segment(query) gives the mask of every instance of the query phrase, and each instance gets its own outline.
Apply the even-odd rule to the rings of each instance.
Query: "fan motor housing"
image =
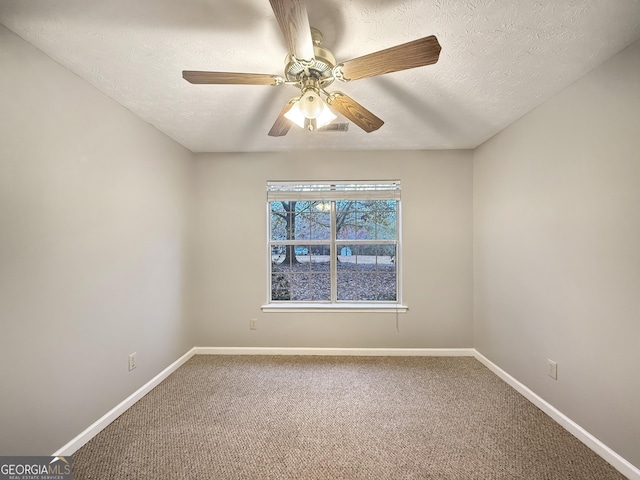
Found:
[[[312,77],[316,79],[322,88],[331,84],[335,80],[332,71],[336,64],[335,58],[329,50],[318,45],[314,45],[314,60],[307,62],[300,61],[290,54],[285,58],[285,67],[284,71],[287,81],[300,81],[306,77]]]

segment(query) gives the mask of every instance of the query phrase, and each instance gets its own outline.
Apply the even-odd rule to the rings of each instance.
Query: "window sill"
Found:
[[[261,310],[268,313],[297,312],[330,312],[347,313],[360,312],[373,313],[377,312],[394,313],[406,313],[408,309],[407,305],[397,304],[356,303],[325,304],[311,303],[276,303],[270,304],[262,305]]]

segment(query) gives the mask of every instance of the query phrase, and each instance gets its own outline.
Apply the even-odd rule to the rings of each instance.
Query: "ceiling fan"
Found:
[[[213,84],[276,85],[287,84],[298,86],[301,94],[293,98],[285,105],[269,132],[269,136],[283,136],[287,134],[292,122],[309,130],[327,127],[336,117],[331,108],[338,112],[368,133],[379,129],[384,122],[364,107],[343,93],[337,91],[329,92],[325,89],[336,80],[345,82],[433,64],[438,61],[441,47],[435,36],[426,37],[343,62],[337,63],[332,53],[321,45],[323,35],[316,29],[310,27],[304,0],[269,0],[290,52],[285,59],[284,77],[276,75],[248,73],[194,71],[182,71],[183,78],[193,84]]]

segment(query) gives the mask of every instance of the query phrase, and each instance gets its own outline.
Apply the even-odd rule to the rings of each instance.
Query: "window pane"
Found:
[[[270,238],[272,241],[283,240],[329,240],[330,236],[330,203],[319,201],[295,201],[287,202],[279,201],[277,202],[271,202],[270,229],[271,233]]]
[[[310,239],[315,240],[330,240],[330,212],[314,212],[309,215],[310,227]],[[321,203],[320,205],[325,205]]]
[[[330,244],[312,245],[299,244],[301,245],[274,245],[271,249],[271,282],[271,300],[312,301],[330,301]]]
[[[286,256],[286,251],[287,247],[284,245],[275,245],[271,247],[271,260],[272,264],[282,265],[285,260]]]
[[[295,205],[295,208],[292,207],[292,213],[290,222],[295,236],[291,239],[302,240],[306,240],[310,239],[311,231],[311,216],[310,212],[313,208],[313,205],[317,202],[301,201],[289,202]]]
[[[279,272],[277,273],[272,273],[271,286],[271,300],[276,301],[291,300],[290,285],[290,275],[283,273]]]
[[[354,201],[336,201],[336,238],[342,240],[353,239],[355,232],[355,210]]]
[[[397,301],[396,282],[395,245],[340,245],[337,268],[337,294],[338,300],[345,301]]]
[[[376,228],[376,235],[375,239],[380,240],[393,240],[397,238],[396,229],[396,213],[395,209],[393,210],[384,210],[380,211],[381,216],[381,220],[377,223]]]
[[[312,265],[311,268],[312,271],[330,271],[330,244],[323,244],[321,245],[314,245],[310,246],[310,250],[311,254],[310,260]]]
[[[396,202],[384,200],[371,201],[363,202],[360,212],[360,219],[362,223],[362,229],[367,232],[367,238],[374,239],[378,239],[391,240],[396,239]]]
[[[271,234],[270,236],[271,240],[287,240],[286,220],[277,214],[273,212],[271,214]]]
[[[316,301],[330,301],[330,273],[320,273],[314,274],[312,278],[313,284],[311,295],[311,300]]]
[[[278,202],[270,202],[271,213],[270,218],[271,225],[270,226],[270,236],[271,240],[286,240],[290,239],[291,230],[290,229],[290,222],[291,216],[288,212],[290,202]]]
[[[346,210],[341,212],[337,212],[336,223],[336,238],[339,240],[353,240],[357,238],[357,231],[356,212],[351,210]]]
[[[296,214],[298,214],[309,213],[318,202],[316,201],[298,201],[296,202],[290,202],[295,204],[295,210]]]
[[[291,275],[291,300],[296,301],[306,301],[311,300],[311,274],[304,272],[306,273],[295,273]]]
[[[294,249],[295,255],[295,260],[293,263],[297,262],[305,266],[303,269],[306,270],[309,268],[309,261],[310,247],[307,245],[296,245]]]
[[[336,240],[373,240],[377,239],[390,240],[396,239],[396,201],[380,200],[343,201],[336,202]]]

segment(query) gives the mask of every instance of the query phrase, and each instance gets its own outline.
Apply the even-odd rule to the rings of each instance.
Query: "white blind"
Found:
[[[275,201],[348,200],[400,200],[400,180],[392,181],[300,181],[296,182],[284,181],[267,181],[267,198],[268,202]]]

